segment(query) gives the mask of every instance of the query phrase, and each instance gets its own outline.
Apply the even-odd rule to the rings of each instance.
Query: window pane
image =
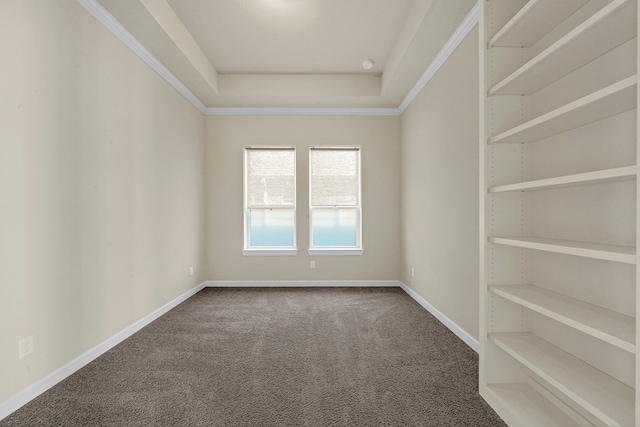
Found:
[[[325,209],[315,208],[311,211],[312,219],[312,237],[313,241],[312,246],[317,247],[357,247],[357,236],[356,232],[357,226],[357,209],[353,208],[335,209]]]
[[[249,247],[294,247],[294,209],[249,209],[249,225],[250,229],[249,236],[250,240]]]
[[[293,208],[295,204],[295,151],[291,149],[247,149],[247,169],[246,173],[247,181],[247,208],[269,208],[276,207]]]
[[[311,189],[310,200],[311,206],[357,206],[359,202],[359,150],[353,149],[341,149],[337,150],[325,149],[312,149],[310,153],[311,157]]]

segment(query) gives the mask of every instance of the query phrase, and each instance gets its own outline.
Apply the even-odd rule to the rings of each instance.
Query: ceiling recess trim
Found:
[[[286,115],[319,116],[399,116],[402,112],[397,108],[346,108],[326,107],[322,108],[314,107],[254,107],[243,107],[233,108],[227,107],[221,108],[211,107],[206,109],[206,115]]]
[[[199,110],[204,114],[206,110],[206,106],[177,78],[117,20],[96,0],[76,0],[76,2],[98,21],[117,38],[122,42],[145,63],[164,79]]]
[[[477,2],[434,59],[407,95],[398,108],[402,114],[437,72],[464,39],[475,26],[478,22],[479,18],[479,6]]]
[[[397,116],[401,115],[432,78],[478,22],[479,15],[477,2],[456,30],[397,108],[303,108],[299,107],[283,108],[261,107],[251,108],[207,107],[177,78],[116,19],[96,0],[76,0],[77,3],[96,19],[108,30],[153,70],[164,79],[177,91],[205,115],[293,115],[316,116]]]

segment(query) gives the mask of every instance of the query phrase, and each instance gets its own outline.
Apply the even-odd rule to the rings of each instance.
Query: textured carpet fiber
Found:
[[[0,426],[305,426],[343,425],[348,426],[499,426],[505,425],[477,393],[477,355],[399,288],[288,288],[210,289],[202,291],[0,422]]]

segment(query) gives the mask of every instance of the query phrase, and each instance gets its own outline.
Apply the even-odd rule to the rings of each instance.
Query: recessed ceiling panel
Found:
[[[168,0],[171,6],[219,73],[363,73],[362,62],[367,59],[373,59],[376,65],[367,73],[380,74],[404,24],[414,0],[174,0]]]
[[[81,2],[99,3],[122,25],[192,94],[208,107],[397,108],[475,4],[476,0],[77,0]],[[375,63],[370,70],[363,69],[363,61],[371,59]],[[143,51],[141,58],[150,57]],[[104,23],[109,29],[114,23]]]

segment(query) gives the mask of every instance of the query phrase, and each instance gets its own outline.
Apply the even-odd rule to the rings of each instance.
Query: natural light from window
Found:
[[[312,147],[310,151],[310,249],[361,249],[360,162],[360,147]]]
[[[291,147],[245,147],[245,164],[244,168],[245,196],[245,251],[255,249],[271,250],[286,249],[295,249],[296,245],[295,208],[296,192],[295,177],[295,149]]]

